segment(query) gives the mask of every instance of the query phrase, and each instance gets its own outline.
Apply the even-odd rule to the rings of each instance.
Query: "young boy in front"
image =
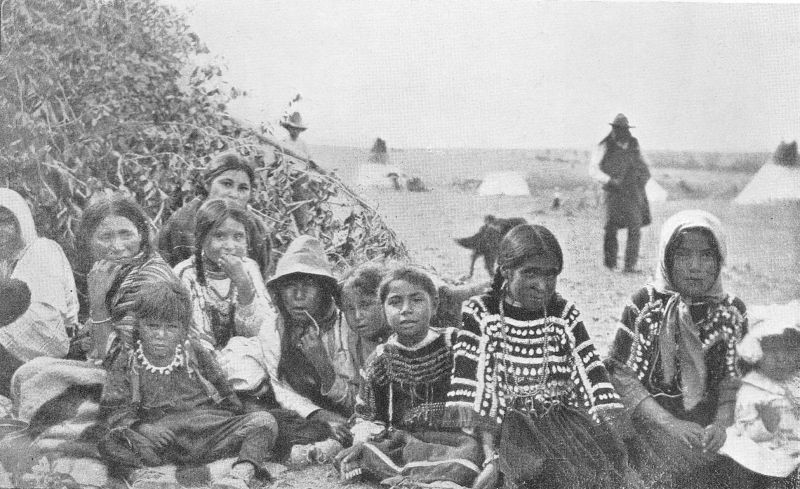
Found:
[[[173,463],[179,465],[196,465],[239,454],[228,476],[216,482],[214,488],[246,489],[254,477],[269,476],[263,466],[269,456],[277,431],[276,420],[267,412],[242,413],[241,405],[213,356],[187,339],[188,326],[192,316],[189,294],[179,281],[152,284],[138,292],[133,311],[136,323],[132,347],[118,357],[109,369],[101,403],[101,410],[109,430],[100,445],[101,454],[123,475],[129,476],[134,469]]]

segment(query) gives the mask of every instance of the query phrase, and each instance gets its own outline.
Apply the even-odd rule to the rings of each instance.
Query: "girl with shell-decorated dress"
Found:
[[[555,292],[556,279],[563,266],[563,254],[556,238],[543,226],[521,225],[509,232],[500,244],[498,267],[490,294],[473,298],[464,305],[463,326],[456,341],[453,377],[447,400],[447,412],[450,418],[463,428],[480,435],[485,453],[484,468],[473,487],[485,488],[498,485],[501,473],[507,484],[531,487],[620,487],[628,476],[624,447],[611,430],[609,422],[622,405],[575,306]]]
[[[719,219],[705,211],[691,210],[676,213],[664,223],[661,231],[656,280],[636,292],[624,309],[607,364],[616,387],[632,419],[635,436],[626,436],[632,463],[650,485],[670,487],[758,487],[759,478],[718,453],[726,438],[726,429],[733,421],[736,392],[740,384],[736,346],[747,331],[747,316],[743,301],[723,291],[721,273],[727,254],[725,237]]]

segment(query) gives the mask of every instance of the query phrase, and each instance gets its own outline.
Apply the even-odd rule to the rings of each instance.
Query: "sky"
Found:
[[[212,52],[224,62],[226,80],[249,94],[231,107],[232,114],[252,122],[276,123],[296,93],[303,97],[295,106],[309,127],[303,137],[311,144],[348,145],[368,148],[377,136],[396,148],[590,148],[608,133],[608,124],[618,112],[626,113],[643,148],[710,151],[772,151],[781,140],[800,139],[800,4],[660,3],[400,0],[382,1],[161,0],[187,13],[188,22]]]

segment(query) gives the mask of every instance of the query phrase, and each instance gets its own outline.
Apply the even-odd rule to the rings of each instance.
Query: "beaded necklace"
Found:
[[[544,328],[543,360],[540,371],[531,377],[533,388],[527,388],[525,393],[520,392],[520,383],[519,379],[510,366],[509,355],[508,326],[505,320],[505,309],[504,304],[505,300],[501,298],[499,306],[499,312],[501,323],[503,363],[506,378],[510,385],[510,389],[507,389],[505,394],[507,406],[513,407],[517,399],[522,399],[526,406],[532,406],[535,398],[546,391],[546,382],[548,377],[549,361],[549,341],[554,326],[549,322],[545,305],[543,308]],[[495,368],[495,378],[497,375],[497,368]]]
[[[183,359],[184,357],[181,345],[177,345],[175,349],[175,353],[172,361],[169,365],[162,367],[155,366],[150,363],[143,352],[141,340],[137,340],[137,348],[135,354],[144,369],[152,373],[157,373],[163,375],[169,375],[172,371],[183,363]]]

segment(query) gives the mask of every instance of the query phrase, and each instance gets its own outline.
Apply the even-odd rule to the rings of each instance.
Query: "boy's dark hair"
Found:
[[[15,321],[25,313],[30,306],[31,302],[31,292],[28,286],[25,282],[15,278],[5,280],[0,280],[0,327],[9,325]]]
[[[368,262],[360,265],[350,271],[344,278],[342,282],[341,289],[342,295],[349,290],[353,290],[365,296],[378,296],[378,289],[387,271],[386,267],[373,263]]]
[[[438,299],[438,291],[432,279],[427,273],[420,269],[409,266],[404,266],[392,270],[388,272],[378,288],[378,294],[381,303],[384,303],[388,295],[391,283],[397,281],[404,281],[421,288],[426,292],[435,304]]]
[[[134,307],[131,311],[138,320],[144,319],[167,322],[179,322],[188,327],[192,317],[192,306],[189,291],[179,280],[158,281],[141,288],[136,294]]]

